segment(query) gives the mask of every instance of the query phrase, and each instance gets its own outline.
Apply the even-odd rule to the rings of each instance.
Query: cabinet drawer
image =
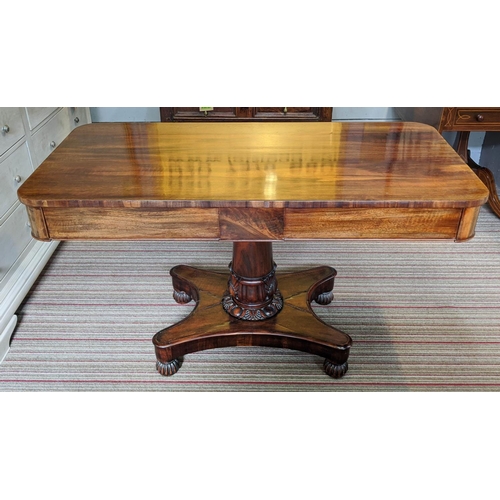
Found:
[[[27,107],[26,110],[30,130],[32,130],[38,126],[42,121],[49,117],[52,112],[59,108],[55,107]]]
[[[67,110],[63,109],[55,115],[41,128],[32,136],[33,144],[33,157],[34,167],[37,168],[63,140],[68,135],[71,130]]]
[[[87,108],[81,107],[67,107],[69,119],[70,129],[72,130],[81,125],[89,123],[89,118]]]
[[[0,155],[2,155],[15,143],[24,136],[24,129],[22,121],[21,108],[0,108]]]
[[[259,119],[290,120],[319,120],[319,108],[303,107],[256,107],[254,110],[254,118]]]
[[[458,108],[455,115],[454,123],[456,127],[464,126],[468,129],[489,130],[497,129],[500,130],[500,108]]]
[[[0,222],[4,215],[14,204],[17,200],[17,190],[32,172],[33,170],[26,143],[25,142],[0,163]]]
[[[31,241],[31,231],[29,226],[27,225],[28,221],[26,209],[23,205],[19,205],[17,209],[12,213],[0,227],[0,247],[2,250],[0,253],[0,281],[3,279],[22,252]]]
[[[236,112],[236,108],[232,107],[213,107],[213,109],[209,111],[202,111],[198,108],[192,107],[180,107],[176,108],[169,108],[170,112],[169,120],[176,121],[190,121],[205,120],[210,121],[210,120],[233,119],[237,118]]]

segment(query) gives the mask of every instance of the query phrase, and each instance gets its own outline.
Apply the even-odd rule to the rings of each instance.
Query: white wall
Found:
[[[332,120],[346,121],[351,120],[358,120],[365,121],[363,120],[385,121],[400,120],[392,107],[333,107]]]

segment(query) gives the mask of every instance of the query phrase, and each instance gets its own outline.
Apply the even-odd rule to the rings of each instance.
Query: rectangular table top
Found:
[[[19,188],[18,197],[28,208],[33,236],[39,239],[221,239],[236,241],[251,240],[364,238],[453,239],[460,242],[473,236],[479,208],[488,198],[488,190],[435,129],[423,124],[401,122],[353,123],[98,123],[78,127]]]
[[[462,208],[482,205],[488,198],[488,190],[434,128],[422,124],[398,122],[362,123],[309,123],[95,123],[76,128],[19,189],[18,196],[24,204],[34,207],[305,207],[367,207]]]

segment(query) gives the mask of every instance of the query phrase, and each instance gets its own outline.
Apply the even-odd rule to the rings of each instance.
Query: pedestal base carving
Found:
[[[235,302],[235,301],[228,291],[225,292],[222,299],[222,305],[225,311],[232,316],[238,319],[246,321],[259,321],[268,319],[277,314],[283,308],[283,299],[280,291],[278,289],[273,296],[272,301],[263,307],[253,308],[246,307]]]
[[[331,376],[339,379],[347,370],[347,362],[352,341],[348,335],[325,323],[316,316],[311,307],[311,302],[317,299],[320,295],[329,293],[333,287],[333,278],[336,273],[331,267],[323,266],[305,271],[277,276],[284,306],[279,314],[262,321],[244,321],[227,314],[221,305],[221,298],[227,290],[227,274],[206,271],[182,265],[172,268],[171,273],[178,289],[182,289],[196,301],[196,306],[184,320],[160,331],[153,338],[160,373],[171,375],[179,368],[174,361],[189,353],[208,349],[235,346],[258,346],[288,348],[314,354],[327,359],[332,366],[324,370]]]

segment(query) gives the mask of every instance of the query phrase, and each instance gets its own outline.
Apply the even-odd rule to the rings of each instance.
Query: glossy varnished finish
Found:
[[[338,238],[404,238],[397,229],[404,217],[416,229],[405,237],[430,238],[435,231],[437,238],[455,238],[460,221],[467,210],[484,204],[488,194],[484,186],[433,128],[421,124],[399,123],[146,123],[103,123],[88,125],[75,130],[18,191],[21,201],[30,207],[43,209],[31,222],[41,230],[34,229],[34,235],[56,239],[124,239],[164,238],[250,239],[315,238],[314,234],[305,234],[315,216],[315,209],[331,230],[318,233],[318,238],[335,238],[334,223],[342,224],[347,214],[336,209],[356,209],[357,226],[351,232],[343,230]],[[392,209],[382,214],[386,223],[373,222],[373,209]],[[307,220],[307,227],[301,227],[301,209]],[[432,217],[419,209],[437,209]],[[247,209],[260,210],[257,218]],[[177,230],[185,225],[185,232]],[[471,226],[468,237],[474,233]]]

